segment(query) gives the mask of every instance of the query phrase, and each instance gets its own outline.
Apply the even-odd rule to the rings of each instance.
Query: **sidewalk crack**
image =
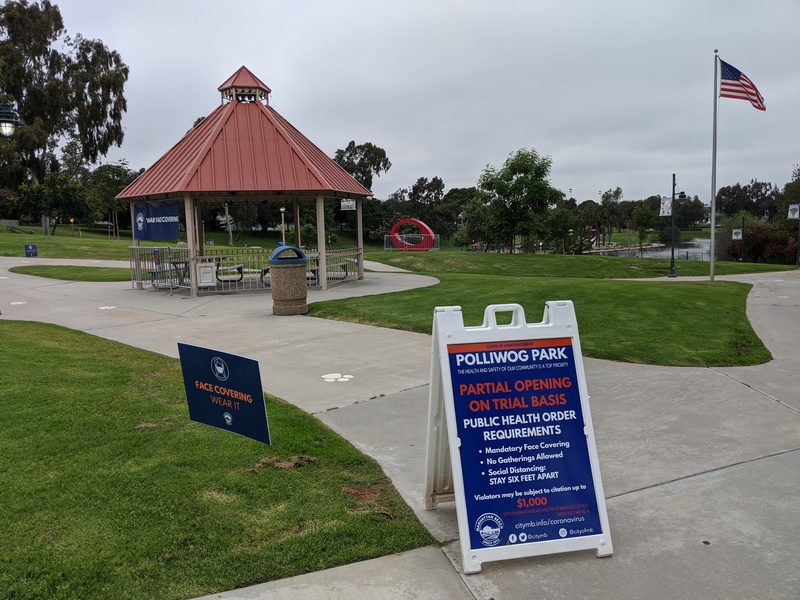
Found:
[[[756,462],[762,460],[800,451],[800,447],[797,447],[749,459],[739,461],[725,465],[693,473],[680,477],[630,490],[617,494],[606,496],[607,500],[623,497],[632,494],[690,479],[699,476],[724,470],[738,466]]]

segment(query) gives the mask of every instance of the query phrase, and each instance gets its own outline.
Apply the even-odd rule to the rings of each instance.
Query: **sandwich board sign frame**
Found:
[[[576,317],[572,301],[547,301],[542,323],[527,324],[523,308],[517,304],[488,305],[481,326],[465,327],[460,306],[437,307],[434,312],[426,460],[425,508],[430,511],[440,502],[455,500],[462,555],[463,573],[478,573],[485,562],[580,550],[595,549],[597,556],[611,556],[613,550],[591,418]],[[497,315],[511,312],[511,324],[498,325]]]

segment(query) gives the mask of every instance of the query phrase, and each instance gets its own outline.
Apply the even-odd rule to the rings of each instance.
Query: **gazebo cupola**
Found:
[[[232,102],[248,103],[259,102],[265,105],[269,105],[269,95],[271,92],[270,88],[243,66],[218,88],[221,93],[221,101],[223,105]]]

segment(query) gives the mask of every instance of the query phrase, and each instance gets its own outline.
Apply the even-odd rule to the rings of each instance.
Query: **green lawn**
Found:
[[[35,244],[39,258],[70,258],[116,260],[129,261],[129,247],[133,245],[130,230],[120,232],[122,237],[118,240],[110,238],[108,232],[98,227],[91,229],[70,229],[69,225],[59,225],[56,229],[55,235],[43,236],[39,226],[22,226],[17,228],[24,233],[13,233],[6,227],[0,228],[0,256],[25,257],[24,245]],[[264,232],[243,232],[232,246],[239,247],[251,247],[276,248],[281,237],[280,231],[268,231]],[[205,240],[213,240],[215,247],[228,246],[228,233],[219,231],[206,231]],[[337,232],[339,242],[331,247],[355,247],[355,234],[350,231]],[[177,247],[180,242],[185,248],[185,239],[181,241],[142,241],[140,245],[153,247],[164,246]]]
[[[189,598],[394,553],[435,543],[376,464],[305,412],[269,396],[266,401],[273,443],[272,447],[189,420],[179,361],[93,336],[50,325],[0,320],[0,355],[5,376],[0,381],[0,406],[5,417],[0,433],[0,504],[0,598],[30,599],[91,598],[172,599]]]
[[[466,326],[481,325],[484,308],[491,304],[515,303],[524,306],[527,322],[540,322],[545,302],[549,300],[572,300],[575,305],[584,356],[628,362],[682,366],[718,366],[758,364],[771,360],[771,355],[753,331],[746,316],[746,299],[751,285],[719,281],[633,281],[629,279],[664,277],[669,273],[669,260],[595,256],[529,255],[454,252],[421,253],[377,252],[369,254],[370,259],[436,277],[441,281],[435,286],[381,296],[353,298],[310,304],[310,315],[351,321],[430,334],[434,307],[453,305],[462,306]],[[716,271],[718,275],[789,270],[794,267],[733,262],[719,262]],[[709,264],[697,261],[679,261],[675,270],[681,276],[708,276]]]

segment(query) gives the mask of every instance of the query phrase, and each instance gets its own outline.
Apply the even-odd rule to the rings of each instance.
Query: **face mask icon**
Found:
[[[227,380],[229,376],[229,372],[228,367],[224,360],[219,357],[214,357],[211,362],[212,371],[214,375],[218,380],[223,381]]]

